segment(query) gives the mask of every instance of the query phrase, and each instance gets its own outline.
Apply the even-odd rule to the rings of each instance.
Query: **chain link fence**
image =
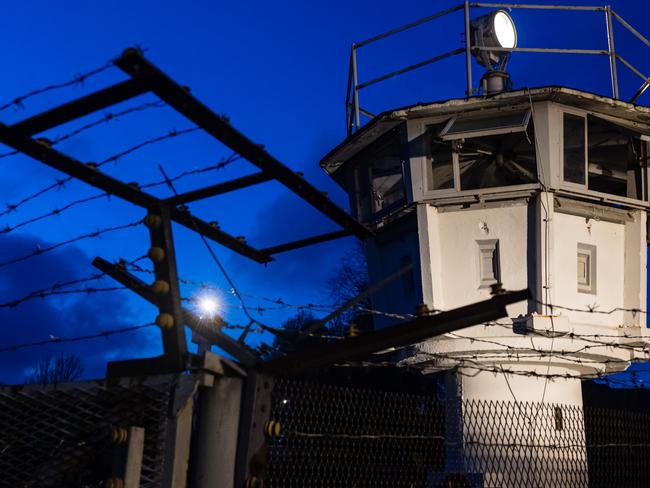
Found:
[[[145,437],[140,487],[161,487],[170,404],[176,376],[161,376],[143,379],[97,381],[45,386],[0,387],[0,487],[101,487],[110,473],[112,456],[111,427],[144,426]]]
[[[263,487],[429,487],[433,488],[508,487],[648,487],[650,481],[650,414],[570,405],[469,400],[461,402],[451,396],[443,399],[434,385],[429,392],[406,392],[404,383],[399,391],[376,385],[346,385],[323,381],[283,379],[277,382],[272,397],[271,420],[281,426],[268,436],[268,465]]]

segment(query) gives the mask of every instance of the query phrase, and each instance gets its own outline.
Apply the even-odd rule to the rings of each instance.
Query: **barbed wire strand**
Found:
[[[113,113],[109,112],[105,112],[102,118],[84,125],[68,133],[56,137],[54,140],[50,141],[44,138],[38,138],[52,146],[54,146],[79,134],[85,131],[109,122],[117,120],[123,116],[153,108],[161,108],[165,106],[164,102],[160,101],[156,101],[154,102],[147,102],[122,111]],[[0,159],[2,159],[20,154],[19,150],[15,150],[0,154]]]
[[[13,264],[24,261],[29,259],[52,251],[67,245],[80,241],[93,238],[97,238],[107,233],[123,230],[134,227],[142,223],[143,219],[139,219],[136,221],[125,224],[103,228],[92,232],[80,235],[64,241],[59,242],[43,248],[38,247],[32,252],[16,258],[0,262],[0,269]]]
[[[150,145],[158,143],[162,141],[192,133],[201,130],[197,127],[180,130],[173,129],[164,134],[144,141],[108,157],[95,165],[98,168],[112,162],[116,162],[123,157]],[[55,182],[42,188],[39,190],[25,197],[15,204],[5,204],[6,209],[0,213],[1,217],[17,210],[26,203],[30,202],[55,189],[63,189],[67,183],[75,179],[73,176],[68,176],[61,179],[55,179]]]
[[[20,96],[16,97],[12,100],[0,106],[0,113],[12,107],[20,108],[24,107],[24,102],[29,99],[48,92],[76,85],[82,85],[88,79],[106,71],[114,66],[114,59],[110,59],[109,61],[102,65],[88,71],[76,74],[72,79],[62,82],[48,85],[28,92]]]
[[[109,199],[112,195],[106,191],[92,196],[75,200],[61,207],[58,207],[48,212],[20,222],[12,226],[8,225],[0,229],[0,235],[9,233],[33,223],[45,220],[52,217],[58,216],[69,209],[95,201],[105,197]],[[192,170],[185,171],[171,178],[171,181],[178,181],[189,176],[201,174],[222,169],[237,160],[242,158],[236,154],[236,157],[230,156],[222,159],[218,163]],[[154,182],[138,185],[141,190],[167,185],[165,180],[161,180]]]

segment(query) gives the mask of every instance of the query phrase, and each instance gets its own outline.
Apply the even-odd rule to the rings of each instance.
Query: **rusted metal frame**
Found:
[[[274,178],[263,172],[259,172],[229,181],[220,183],[199,189],[180,194],[166,199],[165,202],[174,206],[180,205],[222,194],[272,180]]]
[[[596,12],[605,10],[605,7],[599,6],[587,6],[553,5],[525,4],[494,3],[473,2],[469,5],[474,8],[511,8],[543,10],[558,10],[581,11],[592,11]]]
[[[634,103],[647,89],[650,85],[650,78],[641,72],[628,61],[617,53],[616,56],[618,60],[625,66],[629,69],[641,79],[643,80],[643,83],[639,89],[635,94],[627,103]]]
[[[261,250],[261,252],[270,255],[274,255],[317,244],[345,237],[352,235],[350,231],[346,230],[340,230],[295,241],[267,248]]]
[[[170,208],[166,205],[161,205],[157,208],[149,209],[149,216],[157,216],[161,219],[159,225],[149,225],[151,247],[162,249],[164,254],[163,259],[153,261],[155,280],[168,283],[169,289],[167,293],[161,293],[157,301],[159,312],[171,315],[174,319],[173,325],[168,328],[161,328],[164,354],[177,366],[177,371],[183,371],[187,352],[187,347],[183,321],[183,313],[176,264],[176,260],[172,230]]]
[[[163,202],[156,197],[118,180],[55,149],[13,130],[5,124],[0,123],[0,142],[73,177],[143,208],[156,208]],[[193,230],[192,219],[196,221],[202,232],[206,237],[242,255],[261,263],[266,263],[272,259],[238,239],[218,229],[199,219],[191,217],[189,213],[174,209],[171,218],[178,223]]]
[[[613,98],[618,100],[619,96],[618,77],[617,73],[615,45],[613,27],[611,6],[607,5],[605,11],[606,29],[607,33],[608,47],[610,62],[610,72]]]
[[[465,0],[463,7],[464,7],[464,18],[465,52],[467,87],[466,95],[470,98],[473,94],[472,60],[472,52],[471,50],[472,46],[471,35],[470,12],[469,0]]]
[[[463,3],[423,18],[393,29],[355,44],[358,47],[362,47],[366,45],[391,36],[409,29],[416,27],[464,8]]]
[[[139,80],[166,103],[218,140],[271,176],[342,227],[350,230],[359,237],[368,237],[373,233],[362,224],[356,221],[346,212],[292,170],[273,157],[261,146],[253,142],[231,126],[228,121],[211,110],[147,60],[135,49],[129,49],[114,63],[121,69],[134,78]]]
[[[259,361],[249,350],[241,345],[234,339],[214,327],[202,325],[192,312],[182,307],[182,322],[192,330],[196,330],[201,334],[226,352],[234,357],[246,367],[250,368],[256,366]],[[100,257],[96,257],[91,264],[150,303],[157,306],[159,302],[157,297],[151,290],[149,285],[124,269],[118,265],[113,264]],[[147,360],[134,360],[141,362]]]
[[[373,353],[393,347],[397,348],[407,346],[435,336],[459,330],[477,324],[496,320],[507,316],[506,305],[529,299],[531,295],[529,290],[506,292],[490,299],[434,315],[421,317],[396,325],[333,343],[328,343],[303,349],[294,353],[267,361],[261,370],[269,374],[284,375],[294,375],[309,370],[337,363],[362,359]]]
[[[90,114],[108,107],[141,95],[147,92],[147,88],[136,80],[129,79],[46,111],[13,124],[11,129],[26,135],[34,135]]]
[[[360,90],[367,87],[385,80],[434,63],[459,54],[466,52],[466,48],[459,48],[443,54],[406,67],[389,73],[365,82],[358,85],[356,89]]]
[[[650,40],[649,40],[637,30],[627,22],[619,15],[613,10],[610,11],[612,15],[618,22],[635,36],[649,47],[650,47]]]
[[[174,221],[190,230],[195,231],[242,255],[262,264],[273,261],[273,258],[262,252],[246,244],[245,240],[223,232],[216,227],[194,216],[186,210],[177,208],[173,208],[171,214]]]

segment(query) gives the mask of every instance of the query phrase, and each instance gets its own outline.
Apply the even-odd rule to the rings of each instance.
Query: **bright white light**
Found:
[[[206,318],[211,319],[221,312],[221,302],[218,297],[214,294],[209,294],[205,293],[197,297],[195,301],[196,307],[200,315],[200,318]]]
[[[496,37],[500,47],[507,48],[515,48],[517,39],[516,30],[511,17],[507,12],[500,10],[493,16],[493,26]]]

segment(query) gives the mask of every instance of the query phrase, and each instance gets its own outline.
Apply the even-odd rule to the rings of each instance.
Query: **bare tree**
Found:
[[[327,296],[335,306],[341,306],[368,289],[369,281],[366,259],[361,244],[357,243],[355,247],[345,256],[340,265],[331,276],[327,282],[325,290]],[[353,307],[338,316],[326,325],[335,335],[343,335],[350,323],[357,322],[361,314],[358,308],[370,308],[370,298],[366,297]]]
[[[49,356],[42,358],[26,377],[25,384],[55,384],[68,382],[76,380],[83,374],[84,368],[81,359],[77,356],[73,354],[61,354],[55,358]]]

